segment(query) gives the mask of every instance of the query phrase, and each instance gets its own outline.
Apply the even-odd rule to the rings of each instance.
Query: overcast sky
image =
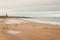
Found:
[[[0,15],[5,15],[5,14],[7,11],[9,15],[13,14],[17,14],[16,15],[21,13],[22,11],[25,15],[26,12],[30,13],[31,11],[31,13],[35,12],[39,14],[41,14],[38,12],[43,11],[49,11],[44,13],[46,13],[53,11],[51,12],[60,11],[60,0],[0,0]]]

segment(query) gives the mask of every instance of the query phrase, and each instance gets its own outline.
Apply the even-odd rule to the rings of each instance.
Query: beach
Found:
[[[60,25],[47,23],[43,23],[41,22],[40,24],[40,21],[35,21],[37,20],[33,21],[29,20],[30,19],[20,18],[0,18],[0,40],[60,40]]]

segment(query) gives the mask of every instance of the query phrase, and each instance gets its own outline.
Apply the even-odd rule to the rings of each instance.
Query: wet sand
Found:
[[[33,22],[24,20],[21,18],[14,18],[12,19],[19,20],[21,20],[19,21],[23,20],[23,22],[15,24],[14,23],[10,24],[12,23],[8,24],[6,24],[6,20],[10,19],[8,18],[0,18],[0,40],[60,40],[60,25],[58,25],[46,24]],[[13,34],[13,32],[14,32],[14,33]]]

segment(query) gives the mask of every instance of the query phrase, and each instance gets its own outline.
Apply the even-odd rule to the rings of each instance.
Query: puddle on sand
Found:
[[[7,30],[5,31],[9,34],[15,35],[18,34],[22,34],[23,32],[22,31],[12,30]]]
[[[27,23],[27,22],[23,20],[19,20],[18,18],[18,20],[14,19],[7,19],[6,21],[5,19],[5,24],[18,24]]]

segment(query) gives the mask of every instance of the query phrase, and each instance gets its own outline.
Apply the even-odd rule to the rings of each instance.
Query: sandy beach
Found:
[[[25,20],[22,18],[0,18],[0,40],[60,40],[60,25],[46,24],[42,23],[38,23],[30,21]]]

